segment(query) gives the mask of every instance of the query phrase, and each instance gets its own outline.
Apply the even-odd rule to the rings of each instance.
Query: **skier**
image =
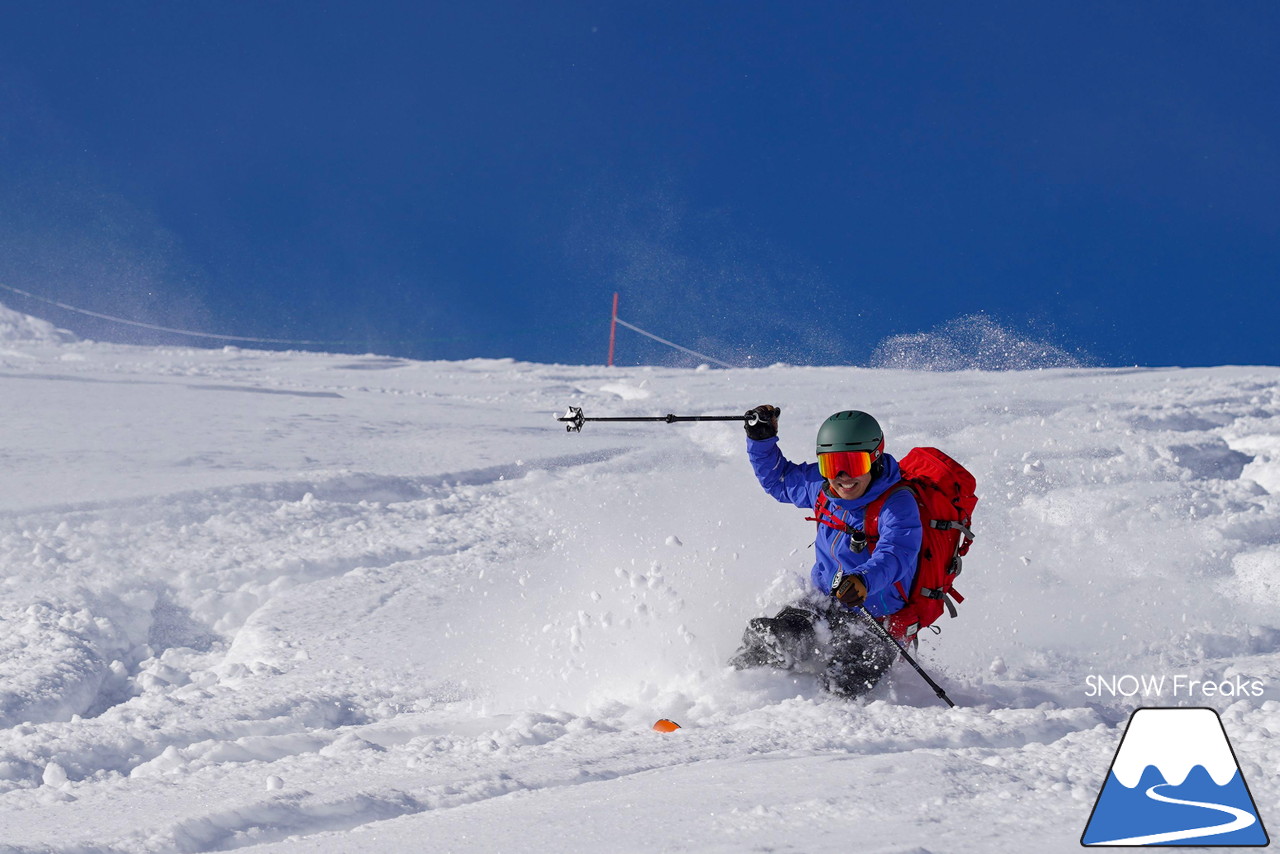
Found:
[[[865,618],[851,609],[861,606],[874,618],[883,618],[903,608],[913,580],[923,537],[919,509],[910,489],[889,490],[902,479],[896,458],[884,453],[884,434],[876,420],[864,411],[848,410],[831,415],[819,428],[816,444],[817,463],[792,463],[778,449],[776,407],[763,405],[747,411],[746,429],[748,454],[761,486],[778,501],[816,510],[816,559],[810,575],[814,590],[803,600],[784,607],[775,617],[751,619],[743,636],[743,646],[730,662],[738,669],[767,666],[813,672],[832,693],[856,698],[872,689],[900,653],[896,646],[864,624]],[[878,537],[869,542],[864,526],[866,507],[890,491],[878,512]]]

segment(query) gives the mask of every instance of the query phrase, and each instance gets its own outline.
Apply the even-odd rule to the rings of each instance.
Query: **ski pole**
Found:
[[[736,421],[754,425],[760,421],[760,415],[754,412],[742,415],[707,415],[683,416],[672,414],[661,416],[613,417],[585,417],[582,408],[569,406],[564,416],[557,417],[558,421],[566,423],[566,432],[580,432],[584,423],[588,421],[603,422],[658,422],[669,423],[699,421]]]
[[[944,690],[928,675],[909,653],[904,645],[891,635],[880,622],[867,612],[863,606],[856,606],[854,610],[860,613],[875,629],[878,633],[891,642],[899,649],[902,655],[935,692],[937,696],[945,702],[949,707],[954,708],[955,704],[946,694]]]

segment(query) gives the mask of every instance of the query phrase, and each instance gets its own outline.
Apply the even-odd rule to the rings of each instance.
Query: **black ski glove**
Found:
[[[843,604],[851,608],[859,606],[865,602],[867,591],[864,579],[859,575],[847,573],[838,580],[832,591],[832,595]]]
[[[770,405],[761,405],[749,410],[745,414],[745,420],[744,427],[749,438],[756,440],[762,440],[775,437],[778,433],[777,421],[780,414],[780,409]]]

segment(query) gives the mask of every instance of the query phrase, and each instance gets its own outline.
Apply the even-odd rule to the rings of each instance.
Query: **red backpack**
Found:
[[[887,618],[886,627],[898,639],[910,642],[920,630],[933,624],[946,608],[952,618],[957,615],[952,599],[961,603],[965,600],[952,586],[962,567],[962,556],[966,554],[974,538],[971,528],[971,517],[977,501],[975,477],[938,448],[914,448],[899,463],[902,479],[865,508],[864,525],[868,551],[874,549],[878,539],[878,518],[883,505],[890,495],[902,489],[912,491],[919,508],[922,528],[922,540],[916,574],[909,593],[897,586],[907,605]],[[815,504],[815,521],[825,525],[827,494],[823,488]]]

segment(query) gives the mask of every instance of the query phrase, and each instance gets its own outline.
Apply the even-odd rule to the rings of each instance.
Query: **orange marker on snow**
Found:
[[[652,729],[659,732],[668,733],[681,728],[680,725],[669,719],[660,719],[653,725]]]

